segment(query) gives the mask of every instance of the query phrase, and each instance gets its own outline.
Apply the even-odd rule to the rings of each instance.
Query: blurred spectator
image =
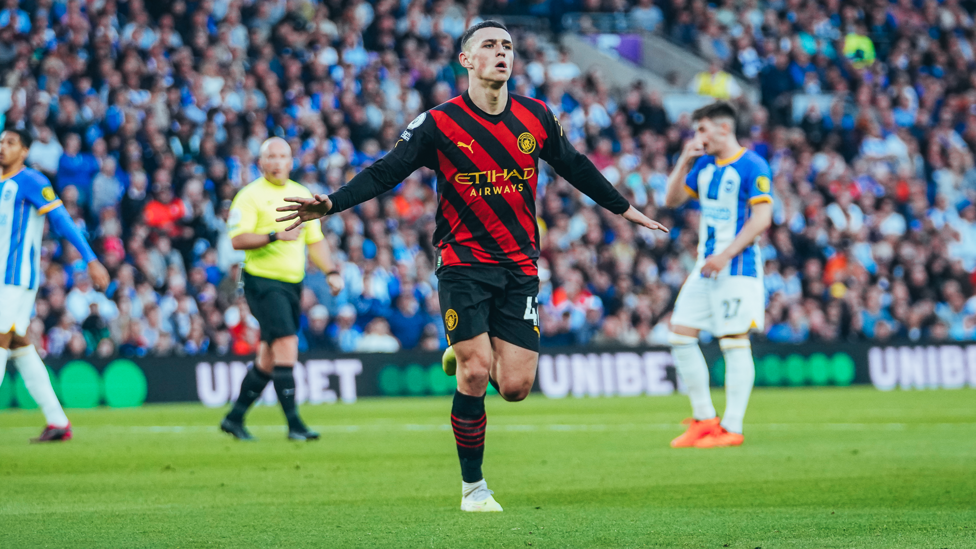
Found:
[[[68,294],[65,301],[65,307],[76,323],[80,324],[88,319],[94,307],[95,312],[104,319],[111,320],[117,316],[118,311],[114,303],[103,294],[94,289],[86,271],[78,271],[74,276],[74,284],[72,289]]]
[[[99,163],[95,156],[89,153],[81,151],[81,139],[78,134],[72,133],[66,137],[64,151],[60,158],[57,174],[58,191],[62,191],[72,185],[78,192],[78,203],[84,207],[89,204],[92,180],[94,176],[99,170]]]
[[[857,68],[864,68],[870,66],[875,60],[876,53],[873,42],[867,35],[867,29],[863,22],[859,20],[854,25],[854,29],[845,36],[843,50],[844,54],[852,63]]]
[[[49,127],[43,126],[37,129],[37,138],[32,142],[27,159],[27,164],[31,167],[43,173],[49,178],[53,180],[57,175],[59,170],[63,149],[61,145]]]
[[[10,26],[16,30],[19,34],[26,34],[30,32],[32,27],[30,16],[26,11],[19,9],[17,0],[6,0],[4,9],[0,12],[0,27],[5,27]]]
[[[390,330],[392,334],[400,343],[400,347],[404,349],[413,349],[418,346],[427,324],[432,321],[427,314],[420,309],[420,305],[412,292],[403,292],[396,300],[396,306],[387,317]]]
[[[100,170],[92,182],[92,194],[91,209],[94,214],[97,214],[105,208],[116,208],[118,205],[124,190],[121,182],[116,175],[116,162],[114,158],[108,157],[102,163]]]
[[[547,71],[548,81],[554,84],[570,81],[580,76],[581,72],[580,67],[570,60],[570,50],[565,47],[561,47],[559,51],[559,58],[558,62],[550,64]]]
[[[789,120],[791,115],[789,111],[790,103],[790,93],[797,87],[789,70],[789,57],[784,53],[780,52],[774,55],[775,61],[761,72],[759,77],[763,104],[769,112],[773,123],[777,125],[785,125]]]
[[[400,350],[401,346],[395,337],[391,334],[389,325],[385,319],[379,318],[375,318],[366,326],[366,330],[356,346],[356,350],[360,352],[382,352],[391,353]]]
[[[786,322],[776,323],[769,331],[767,336],[770,341],[785,343],[802,343],[808,340],[810,333],[809,326],[805,318],[805,313],[803,309],[800,305],[794,305],[790,307]]]
[[[143,214],[146,224],[151,228],[156,229],[170,238],[180,236],[183,232],[179,222],[188,217],[188,211],[183,201],[175,196],[171,185],[167,182],[156,182],[153,187],[153,198],[146,204]]]
[[[338,343],[339,350],[343,352],[353,352],[358,350],[359,343],[363,335],[355,325],[356,319],[356,309],[351,305],[347,304],[340,307],[337,322],[334,327],[335,339]]]
[[[663,13],[660,8],[655,5],[653,0],[638,0],[637,4],[628,14],[632,24],[635,27],[650,32],[656,32],[662,24],[664,20]]]
[[[206,353],[209,349],[210,343],[210,339],[205,330],[205,326],[202,317],[198,316],[193,316],[190,324],[190,328],[186,337],[183,352],[188,355],[196,355]]]
[[[336,346],[332,338],[328,333],[329,317],[329,313],[327,308],[320,304],[316,304],[309,310],[307,318],[307,324],[299,334],[300,340],[299,346],[301,351],[336,351]]]
[[[722,100],[738,99],[742,94],[742,89],[731,75],[722,69],[722,63],[717,60],[712,60],[709,64],[708,70],[700,72],[694,76],[688,86],[689,91],[699,94],[713,97]]]
[[[148,179],[145,173],[141,171],[131,172],[129,186],[121,200],[121,218],[123,226],[131,230],[132,227],[143,219],[143,212],[149,200],[149,196],[147,192]]]
[[[90,303],[90,313],[81,325],[83,335],[87,345],[88,353],[94,352],[102,340],[108,338],[110,334],[106,323],[99,313],[99,306],[95,303]]]

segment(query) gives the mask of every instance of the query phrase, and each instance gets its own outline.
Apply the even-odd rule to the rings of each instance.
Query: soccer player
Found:
[[[668,207],[676,208],[690,199],[697,199],[701,207],[697,264],[679,292],[671,320],[670,342],[677,370],[688,389],[693,411],[687,431],[672,441],[671,446],[704,448],[741,445],[743,441],[743,420],[755,377],[754,364],[749,338],[750,331],[764,329],[764,306],[763,267],[757,238],[771,225],[772,204],[769,164],[758,155],[740,146],[735,136],[735,110],[728,102],[716,102],[696,110],[692,115],[696,136],[685,145],[668,182],[666,201]],[[718,418],[711,400],[708,369],[698,344],[700,330],[706,330],[718,338],[726,363],[726,410],[723,418]]]
[[[4,268],[3,280],[0,284],[0,382],[2,382],[8,359],[16,366],[30,394],[44,414],[47,426],[33,442],[67,441],[72,438],[71,426],[53,390],[46,366],[26,336],[40,279],[40,252],[46,215],[55,231],[70,242],[80,252],[94,285],[102,290],[108,286],[110,278],[106,269],[97,259],[88,243],[63,206],[46,177],[36,170],[24,166],[33,139],[26,130],[9,129],[0,133],[0,264]]]
[[[238,399],[220,425],[222,430],[241,440],[255,440],[243,425],[244,414],[261,394],[268,383],[273,380],[275,391],[287,421],[289,440],[316,440],[320,434],[308,429],[300,417],[295,400],[295,383],[293,368],[298,356],[298,333],[300,314],[300,299],[306,264],[306,247],[313,263],[326,273],[331,292],[335,295],[342,289],[343,279],[336,270],[319,222],[289,227],[284,223],[276,222],[271,206],[287,197],[298,195],[310,197],[311,193],[302,185],[289,179],[293,161],[290,146],[285,140],[276,137],[265,140],[260,149],[259,166],[263,176],[239,190],[232,203],[228,221],[233,248],[246,251],[243,273],[244,294],[251,312],[260,324],[261,341],[254,364],[243,379]]]
[[[470,27],[461,38],[460,64],[468,70],[470,86],[462,95],[421,114],[408,125],[393,150],[332,195],[287,199],[294,203],[277,209],[295,212],[280,219],[299,222],[343,211],[386,192],[423,165],[436,171],[439,198],[433,242],[439,254],[436,260],[440,302],[450,348],[446,354],[445,371],[458,377],[451,417],[462,474],[462,511],[502,511],[484,480],[482,469],[486,424],[484,397],[490,378],[506,401],[520,401],[526,397],[534,381],[538,360],[539,334],[537,314],[539,237],[536,215],[536,192],[539,159],[545,160],[569,182],[606,209],[646,228],[667,230],[629,205],[587,158],[572,147],[554,115],[543,102],[509,93],[507,84],[513,70],[513,40],[505,27],[496,21],[486,21]]]

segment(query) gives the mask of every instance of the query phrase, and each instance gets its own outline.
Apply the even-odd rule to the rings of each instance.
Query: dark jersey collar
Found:
[[[504,110],[500,114],[494,115],[486,113],[474,104],[469,95],[467,90],[462,93],[462,98],[466,105],[476,114],[480,117],[494,124],[496,124],[502,120],[504,116],[510,112],[512,104],[512,93],[509,92],[508,97],[508,101]]]

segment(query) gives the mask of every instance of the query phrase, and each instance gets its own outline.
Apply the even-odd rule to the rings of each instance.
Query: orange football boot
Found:
[[[744,435],[728,431],[719,425],[717,429],[711,432],[697,441],[693,446],[697,448],[712,448],[723,447],[740,446],[744,440]]]
[[[694,447],[699,440],[708,435],[717,429],[720,429],[720,418],[717,417],[705,420],[696,420],[692,418],[685,419],[682,423],[688,425],[687,431],[671,441],[671,447],[676,448]]]

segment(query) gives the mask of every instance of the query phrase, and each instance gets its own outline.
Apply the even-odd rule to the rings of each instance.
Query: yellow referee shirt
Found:
[[[276,211],[277,207],[286,204],[284,197],[296,196],[312,198],[312,194],[307,188],[289,179],[284,185],[276,185],[262,177],[247,185],[238,192],[232,203],[228,221],[230,238],[246,233],[267,234],[272,231],[283,232],[291,222],[276,222],[276,218],[284,214]],[[301,225],[299,238],[294,241],[276,241],[262,247],[245,251],[245,271],[252,275],[292,283],[302,282],[305,274],[306,258],[306,246],[324,239],[319,220]]]

